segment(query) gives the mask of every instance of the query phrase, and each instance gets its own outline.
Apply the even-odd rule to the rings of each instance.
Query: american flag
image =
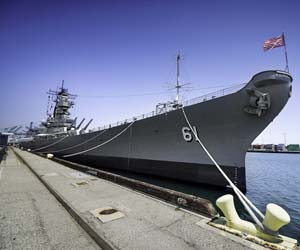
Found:
[[[284,35],[283,33],[281,36],[276,37],[265,40],[263,46],[263,50],[266,51],[270,49],[272,49],[278,47],[285,46],[285,42]]]

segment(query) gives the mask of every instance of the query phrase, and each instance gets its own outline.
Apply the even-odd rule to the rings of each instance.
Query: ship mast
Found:
[[[177,80],[175,88],[176,86],[176,98],[175,100],[177,104],[179,103],[180,93],[180,89],[182,86],[182,84],[181,86],[179,82],[180,76],[180,60],[181,58],[179,53],[177,56]]]
[[[173,90],[176,89],[176,95],[175,100],[170,101],[165,103],[158,103],[156,106],[156,114],[159,114],[167,112],[170,110],[172,110],[180,108],[183,105],[181,104],[180,103],[180,89],[186,85],[190,84],[191,83],[180,84],[180,64],[181,56],[178,52],[177,57],[177,78],[175,87],[173,87],[169,90]]]

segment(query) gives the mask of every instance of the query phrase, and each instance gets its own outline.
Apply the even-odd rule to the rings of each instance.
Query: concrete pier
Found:
[[[72,217],[47,189],[22,162],[21,163],[10,149],[7,158],[0,165],[0,249],[3,250],[29,250],[78,249],[78,250],[87,249],[92,250],[101,249],[94,241],[78,224]]]
[[[7,160],[1,164],[0,195],[0,249],[99,249],[98,245],[103,249],[139,250],[144,249],[188,249],[266,249],[260,246],[231,234],[212,227],[207,224],[209,219],[169,204],[154,198],[105,180],[70,169],[60,164],[25,151],[14,149],[20,158],[16,157],[13,151],[9,149]],[[70,214],[76,221],[71,218]]]

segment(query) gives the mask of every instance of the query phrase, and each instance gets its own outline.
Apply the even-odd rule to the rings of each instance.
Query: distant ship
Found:
[[[180,55],[177,59],[177,95],[174,101],[158,104],[152,113],[94,130],[86,131],[90,122],[84,128],[80,129],[82,122],[77,126],[76,119],[71,119],[69,110],[74,104],[73,100],[75,96],[70,94],[63,84],[58,91],[48,92],[55,97],[55,108],[40,128],[36,129],[31,137],[19,141],[20,147],[36,152],[51,153],[57,157],[97,168],[115,169],[168,178],[223,187],[228,186],[226,181],[197,142],[183,114],[183,109],[191,124],[208,150],[232,181],[242,190],[246,190],[245,161],[245,154],[252,141],[268,126],[284,107],[291,95],[292,85],[291,87],[292,78],[288,72],[276,70],[263,71],[253,76],[249,82],[228,94],[229,89],[221,90],[216,94],[208,95],[183,102],[179,100],[179,91],[182,86],[179,82]]]

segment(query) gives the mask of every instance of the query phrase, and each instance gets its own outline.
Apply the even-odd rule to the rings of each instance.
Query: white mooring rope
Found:
[[[48,148],[52,146],[57,144],[58,143],[62,141],[68,137],[68,135],[66,135],[66,136],[55,142],[51,144],[47,145],[43,147],[41,147],[37,149],[32,150],[33,152],[43,149]]]
[[[65,148],[58,150],[54,151],[44,152],[42,153],[55,153],[68,150],[82,145],[88,142],[93,140],[101,135],[108,130],[104,130],[100,132],[100,133],[93,137],[83,142],[70,147]]]
[[[131,122],[126,128],[116,135],[107,141],[104,142],[98,145],[93,147],[86,150],[71,154],[67,155],[62,156],[65,158],[81,154],[85,153],[100,147],[110,142],[118,137],[122,134],[129,128],[133,125],[136,120],[135,120]]]
[[[217,162],[214,159],[201,141],[191,125],[188,119],[184,110],[183,105],[181,108],[186,121],[188,125],[195,137],[197,142],[198,142],[209,157],[223,176],[227,181],[234,191],[243,205],[244,207],[255,222],[260,228],[260,229],[264,230],[264,226],[263,225],[251,209],[251,208],[264,220],[264,216],[255,206],[238,188],[230,179],[221,168]]]

